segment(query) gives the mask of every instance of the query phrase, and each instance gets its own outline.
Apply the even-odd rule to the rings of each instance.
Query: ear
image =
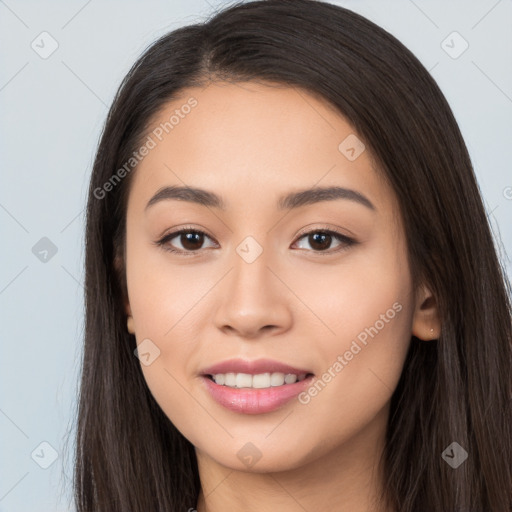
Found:
[[[416,292],[415,308],[412,326],[412,333],[415,337],[425,341],[438,339],[441,328],[437,300],[427,286],[423,284],[419,286]]]

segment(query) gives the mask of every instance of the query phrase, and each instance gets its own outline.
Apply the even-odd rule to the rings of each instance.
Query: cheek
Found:
[[[318,428],[318,418],[326,418],[322,428],[322,438],[327,440],[323,450],[334,449],[341,439],[351,439],[367,426],[376,422],[384,428],[387,421],[387,407],[400,377],[410,341],[411,317],[411,308],[404,302],[397,300],[384,316],[389,322],[379,319],[381,308],[374,304],[368,314],[368,320],[363,328],[352,323],[346,329],[358,333],[354,336],[341,334],[334,343],[326,344],[322,346],[325,363],[323,372],[299,400],[308,413],[302,415],[301,428],[304,432],[313,431]]]
[[[361,426],[370,423],[387,405],[400,377],[410,341],[413,313],[413,308],[410,276],[404,253],[399,254],[394,250],[366,254],[355,263],[323,276],[323,282],[328,283],[330,292],[318,285],[307,297],[307,302],[320,316],[329,329],[324,329],[325,335],[317,337],[318,343],[315,348],[324,363],[322,373],[302,398],[303,405],[311,408],[311,413],[304,418],[304,428],[314,428],[315,418],[328,417],[326,437],[334,439],[345,438],[355,434]]]
[[[194,333],[197,317],[196,305],[200,302],[205,293],[205,280],[199,278],[190,265],[171,265],[165,253],[150,246],[148,242],[135,243],[135,238],[131,244],[128,232],[126,262],[126,274],[129,303],[135,323],[137,345],[144,348],[145,352],[150,354],[149,359],[152,363],[145,365],[141,357],[141,369],[151,392],[164,411],[178,411],[186,417],[191,406],[190,396],[182,387],[195,369],[191,366],[194,354],[198,351],[199,336]]]
[[[211,266],[189,262],[186,256],[180,260],[160,248],[152,246],[150,240],[145,240],[142,235],[133,235],[133,244],[128,233],[127,242],[127,252],[126,273],[129,302],[135,320],[137,333],[146,337],[163,340],[175,337],[175,333],[181,329],[196,313],[193,306],[200,301],[205,294],[208,288],[207,284],[213,279]]]
[[[198,316],[205,293],[205,284],[209,281],[199,279],[197,274],[183,267],[170,269],[171,265],[162,265],[155,261],[150,264],[147,259],[143,265],[135,265],[131,271],[129,292],[132,311],[135,319],[137,344],[149,342],[157,357],[148,367],[141,363],[141,368],[148,388],[164,413],[179,430],[187,433],[187,437],[193,444],[201,441],[201,435],[196,438],[197,430],[197,419],[203,412],[193,398],[190,389],[191,377],[196,371],[195,361],[200,350],[199,345],[202,337],[198,333],[199,325]]]
[[[310,325],[315,321],[321,321],[318,332],[318,339],[324,341],[321,346],[338,351],[348,349],[351,341],[359,337],[361,343],[370,336],[368,329],[374,334],[376,329],[380,338],[389,338],[389,344],[402,339],[410,334],[412,286],[405,248],[393,245],[387,238],[350,253],[336,265],[305,264],[299,269],[290,269],[288,277],[294,288],[294,292],[308,308],[304,308],[303,319],[309,319]]]
[[[155,363],[168,371],[181,381],[193,371],[192,363],[202,337],[197,333],[204,320],[204,312],[201,313],[206,292],[212,279],[211,273],[202,279],[200,273],[192,271],[192,267],[173,268],[172,273],[170,265],[153,265],[147,262],[142,266],[134,265],[128,280],[130,304],[135,321],[137,344],[149,338],[158,348],[159,355]]]

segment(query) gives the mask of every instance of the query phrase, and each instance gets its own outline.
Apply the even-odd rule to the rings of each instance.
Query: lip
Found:
[[[230,359],[216,364],[204,369],[199,373],[203,376],[230,373],[244,373],[253,375],[265,373],[271,373],[278,372],[286,374],[290,373],[298,375],[301,374],[309,374],[314,373],[309,370],[293,367],[275,360],[267,359],[260,359],[251,361],[240,359]]]
[[[248,388],[232,388],[222,385],[218,385],[207,375],[202,375],[201,380],[210,396],[219,404],[228,409],[234,412],[246,414],[262,414],[271,412],[281,408],[310,386],[315,376],[311,374],[303,380],[290,384],[262,389]]]

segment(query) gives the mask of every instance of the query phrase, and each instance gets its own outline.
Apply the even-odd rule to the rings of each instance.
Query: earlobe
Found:
[[[127,331],[131,334],[135,334],[135,327],[131,309],[126,289],[124,291],[125,298],[124,299],[124,310],[127,317]],[[118,254],[114,259],[114,267],[119,279],[122,283],[122,274],[124,271],[124,266],[122,258]]]
[[[126,298],[124,302],[124,306],[125,314],[129,317],[133,317],[131,309],[130,304],[127,298]]]
[[[418,290],[416,295],[415,308],[412,327],[412,333],[415,337],[425,341],[434,340],[439,338],[441,328],[437,301],[430,289],[425,285],[421,285]]]
[[[127,331],[131,334],[135,334],[135,326],[133,317],[130,305],[127,297],[124,304],[124,305],[126,316],[127,314]]]
[[[133,317],[131,315],[127,317],[127,331],[131,334],[135,334],[135,329]]]

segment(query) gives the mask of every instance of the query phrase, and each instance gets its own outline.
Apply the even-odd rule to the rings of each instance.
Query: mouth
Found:
[[[279,372],[259,374],[230,373],[224,374],[210,374],[202,375],[202,382],[206,392],[216,403],[233,412],[249,415],[255,415],[273,412],[282,408],[291,403],[313,383],[314,376],[312,373],[286,374]],[[221,384],[223,377],[225,382]]]
[[[204,390],[208,396],[221,406],[233,412],[251,415],[270,413],[290,404],[313,383],[315,375],[307,369],[294,367],[274,360],[264,359],[249,361],[241,359],[231,359],[214,365],[201,371],[199,375],[202,381]]]

